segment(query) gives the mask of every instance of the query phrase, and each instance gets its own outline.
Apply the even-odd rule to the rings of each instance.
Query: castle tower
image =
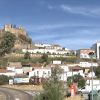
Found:
[[[12,25],[10,24],[5,24],[4,26],[4,30],[6,31],[10,31],[8,30],[12,28]]]

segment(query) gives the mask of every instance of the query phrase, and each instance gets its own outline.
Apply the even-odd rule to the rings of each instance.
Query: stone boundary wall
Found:
[[[24,57],[25,54],[5,54],[5,57]],[[56,57],[60,57],[69,58],[73,58],[77,56],[69,56],[57,55],[48,55],[48,57],[54,57],[52,58]],[[41,54],[31,54],[31,57],[41,57],[43,55]]]

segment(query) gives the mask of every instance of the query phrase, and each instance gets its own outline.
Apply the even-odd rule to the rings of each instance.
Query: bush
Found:
[[[9,77],[5,75],[0,75],[0,85],[7,84],[9,80]]]
[[[78,85],[79,89],[80,88],[85,86],[85,81],[86,80],[83,79],[79,80]]]
[[[70,78],[67,82],[67,86],[69,86],[70,88],[71,84],[71,80]]]
[[[73,77],[73,81],[74,83],[78,83],[80,79],[84,78],[80,75],[74,75]]]
[[[24,56],[24,59],[30,59],[31,57],[30,58],[30,53],[27,51]]]
[[[34,99],[37,100],[63,100],[63,95],[59,89],[56,87],[54,86],[52,87],[48,90],[43,93],[42,93]]]

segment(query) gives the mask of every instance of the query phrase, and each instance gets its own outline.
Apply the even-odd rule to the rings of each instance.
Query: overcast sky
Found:
[[[100,0],[0,0],[0,29],[3,28],[4,24],[16,24],[17,27],[24,27],[29,36],[31,37],[33,42],[38,43],[49,43],[58,44],[62,46],[62,47],[66,47],[71,50],[73,49],[74,50],[85,48],[90,48],[92,45],[93,44],[100,40]]]

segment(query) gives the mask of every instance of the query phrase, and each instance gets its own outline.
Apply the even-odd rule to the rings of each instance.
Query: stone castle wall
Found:
[[[12,28],[12,25],[10,24],[5,24],[4,26],[4,30],[1,30],[1,32],[4,31],[5,32],[9,32],[14,33],[17,37],[19,33],[20,34],[26,35],[26,30],[22,27]]]
[[[34,48],[34,43],[31,43],[31,45],[25,42],[26,43],[19,41],[21,40],[16,40],[15,43],[14,48],[27,49],[28,48],[29,49]]]

